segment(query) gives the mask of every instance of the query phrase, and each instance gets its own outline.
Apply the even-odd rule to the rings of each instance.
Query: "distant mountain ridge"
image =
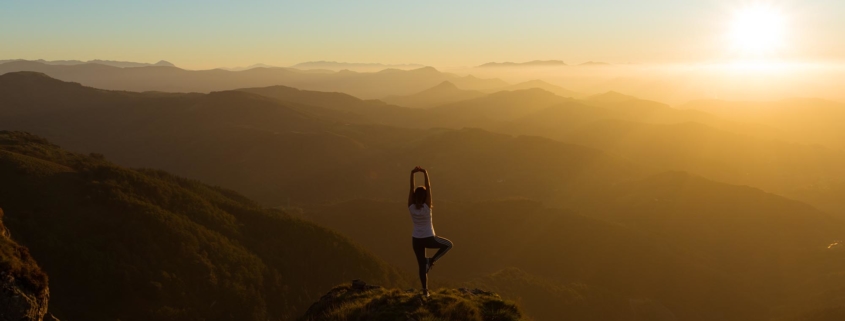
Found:
[[[483,64],[478,66],[479,68],[494,67],[520,67],[543,66],[566,66],[567,64],[560,60],[536,60],[532,61],[519,63],[513,62],[491,62]]]
[[[321,69],[334,71],[347,70],[362,72],[370,72],[388,69],[410,70],[425,67],[425,65],[417,64],[393,64],[371,63],[356,63],[329,61],[311,61],[299,63],[291,66],[291,68],[302,69]]]
[[[391,95],[403,95],[412,94],[432,87],[445,81],[449,81],[462,88],[469,90],[488,90],[510,85],[499,79],[483,79],[471,76],[459,76],[454,74],[441,72],[431,67],[426,67],[409,70],[387,69],[380,72],[357,72],[348,70],[333,72],[300,70],[292,68],[257,68],[240,71],[229,71],[221,69],[205,70],[187,70],[174,67],[151,66],[132,68],[120,68],[97,64],[67,65],[52,65],[29,61],[16,61],[0,64],[0,75],[11,72],[26,71],[40,72],[54,78],[103,89],[137,91],[188,92],[205,92],[280,85],[294,87],[299,89],[347,93],[363,99],[377,99]]]
[[[278,66],[270,65],[261,63],[257,63],[244,67],[233,67],[229,68],[223,67],[217,69],[219,69],[231,71],[240,71],[252,69],[257,68],[281,68]]]
[[[86,61],[74,60],[59,60],[49,61],[41,59],[36,60],[14,59],[8,60],[0,60],[0,64],[21,61],[31,61],[51,65],[63,65],[67,66],[87,64],[98,64],[122,68],[157,66],[175,67],[175,65],[167,61],[161,60],[154,64],[148,63],[131,62],[123,61],[101,60],[98,59]]]
[[[583,63],[577,64],[580,66],[603,66],[610,65],[612,64],[604,62],[596,61],[588,61]]]

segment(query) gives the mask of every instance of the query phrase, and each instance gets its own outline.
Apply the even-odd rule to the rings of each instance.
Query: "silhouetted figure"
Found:
[[[432,198],[430,181],[428,172],[418,166],[411,171],[410,190],[408,200],[408,205],[413,225],[412,243],[419,269],[419,275],[422,286],[424,296],[429,297],[427,279],[427,274],[438,260],[443,256],[453,247],[453,243],[448,239],[435,235],[433,227],[431,210],[432,206]],[[425,175],[425,187],[416,187],[415,182],[415,172],[423,172]],[[430,258],[426,258],[426,248],[435,248],[439,250]]]

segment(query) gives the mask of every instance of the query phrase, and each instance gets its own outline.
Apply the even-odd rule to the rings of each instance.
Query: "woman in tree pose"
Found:
[[[412,243],[419,269],[419,275],[422,286],[423,295],[427,297],[429,296],[427,280],[427,274],[432,268],[437,261],[441,258],[453,247],[453,243],[448,239],[435,235],[433,227],[431,210],[432,206],[432,198],[430,181],[428,171],[418,166],[411,171],[410,186],[410,190],[408,200],[408,206],[413,224]],[[425,176],[425,187],[419,187],[415,186],[415,173],[423,172]],[[426,258],[426,248],[435,248],[439,250],[430,258]]]

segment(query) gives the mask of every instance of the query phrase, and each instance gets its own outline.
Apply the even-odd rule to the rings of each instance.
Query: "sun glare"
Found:
[[[785,46],[785,38],[787,30],[787,22],[783,13],[777,8],[773,6],[759,4],[739,9],[734,12],[729,35],[735,50],[744,55],[751,56],[761,56],[774,54]]]

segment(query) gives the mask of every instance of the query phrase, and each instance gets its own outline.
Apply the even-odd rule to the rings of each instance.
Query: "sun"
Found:
[[[730,27],[729,36],[734,50],[743,55],[750,56],[761,56],[774,54],[783,49],[786,44],[787,20],[784,14],[777,8],[770,5],[756,4],[736,10],[733,14],[732,21]]]

